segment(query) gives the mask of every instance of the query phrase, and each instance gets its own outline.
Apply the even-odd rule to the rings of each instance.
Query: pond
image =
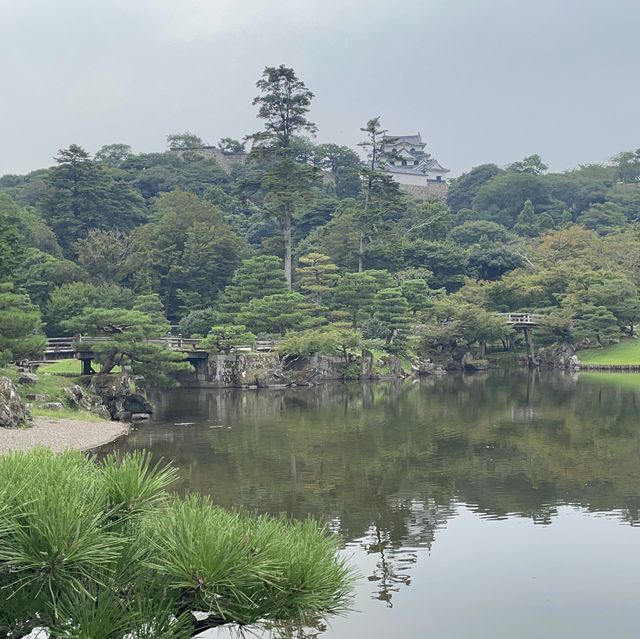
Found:
[[[360,574],[353,612],[305,635],[333,639],[434,636],[444,638],[637,637],[640,588],[640,386],[635,377],[547,373],[507,370],[489,374],[361,384],[336,384],[281,390],[246,391],[177,389],[158,395],[156,416],[113,446],[123,451],[144,448],[175,463],[181,472],[180,491],[192,489],[206,493],[223,506],[304,518],[309,514],[325,519],[345,540],[345,552]]]

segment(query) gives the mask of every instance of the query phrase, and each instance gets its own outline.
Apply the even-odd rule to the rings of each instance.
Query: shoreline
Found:
[[[88,451],[109,443],[117,439],[129,431],[129,424],[113,421],[91,421],[62,418],[35,416],[30,427],[22,428],[0,428],[0,455],[10,452],[19,451],[25,452],[41,446],[47,447],[57,454],[68,449]]]

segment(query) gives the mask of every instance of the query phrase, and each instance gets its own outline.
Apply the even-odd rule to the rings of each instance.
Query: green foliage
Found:
[[[389,344],[404,330],[410,325],[410,307],[400,288],[394,288],[385,288],[378,291],[375,296],[374,301],[375,316],[378,321],[382,323],[385,328],[385,335],[386,343]]]
[[[43,352],[46,345],[46,340],[40,332],[41,326],[41,316],[38,308],[32,305],[27,295],[15,290],[11,283],[0,283],[0,366],[27,358],[36,358]]]
[[[250,301],[286,291],[286,284],[282,270],[282,263],[280,259],[274,256],[258,256],[243,261],[241,265],[235,272],[231,281],[218,298],[218,305],[220,312],[220,318],[226,321],[231,319],[241,311]]]
[[[48,336],[57,337],[71,334],[65,326],[65,322],[76,316],[81,314],[85,307],[125,307],[130,306],[133,300],[133,295],[130,291],[112,283],[96,285],[88,282],[73,282],[59,286],[53,290],[45,310],[45,316]]]
[[[242,346],[252,346],[255,342],[256,336],[252,333],[243,325],[226,324],[224,325],[215,325],[209,330],[205,339],[200,342],[199,348],[216,354],[221,353],[229,354],[235,347]]]
[[[283,336],[288,330],[297,330],[325,322],[324,318],[311,315],[309,304],[301,294],[296,292],[285,292],[266,296],[261,298],[253,299],[238,313],[237,318],[238,322],[246,326],[255,333],[278,333]]]
[[[171,134],[167,136],[167,143],[170,150],[182,150],[201,147],[203,146],[203,142],[201,138],[194,134],[187,132],[180,134]]]
[[[508,166],[508,170],[523,173],[529,173],[535,175],[541,175],[547,171],[548,166],[543,163],[539,155],[535,154],[525,158],[521,161],[515,162]]]
[[[483,164],[472,169],[468,172],[453,180],[449,187],[447,195],[447,203],[452,212],[456,213],[462,209],[470,209],[477,194],[481,187],[502,172],[496,164]]]
[[[158,197],[154,205],[155,219],[150,223],[134,231],[131,236],[129,254],[125,265],[126,279],[136,291],[143,292],[153,291],[159,293],[170,316],[181,307],[185,306],[190,309],[210,305],[218,293],[230,280],[245,253],[246,247],[243,241],[226,223],[220,210],[190,193],[174,191]]]
[[[309,616],[338,613],[348,604],[352,577],[344,562],[337,556],[338,540],[313,521],[288,523],[283,520],[248,516],[224,511],[195,495],[183,501],[169,496],[168,490],[177,475],[173,469],[152,464],[146,452],[123,457],[110,456],[98,464],[75,451],[56,455],[42,448],[31,453],[14,453],[0,457],[0,585],[4,595],[0,604],[0,632],[4,636],[24,636],[36,627],[46,627],[55,637],[73,637],[185,639],[207,629],[227,623],[259,625],[271,622],[303,623]],[[209,614],[199,622],[192,614],[195,609]]]
[[[60,244],[70,256],[73,241],[83,236],[93,228],[116,228],[123,229],[132,228],[145,221],[146,215],[143,201],[139,193],[130,187],[122,174],[103,163],[92,161],[86,151],[76,145],[72,145],[68,148],[60,150],[56,160],[58,165],[48,175],[49,193],[41,204],[44,217],[54,230]]]
[[[93,280],[116,282],[122,281],[123,275],[123,265],[129,251],[129,239],[127,235],[118,229],[107,230],[103,229],[91,229],[86,236],[76,241],[74,245],[74,249],[77,255],[77,261]]]
[[[313,252],[302,256],[299,259],[301,266],[297,269],[297,273],[300,289],[310,295],[314,301],[321,304],[323,296],[330,291],[338,279],[337,267],[328,256],[321,253]]]
[[[83,334],[92,337],[109,337],[107,340],[91,343],[91,349],[96,355],[102,366],[99,374],[108,374],[117,366],[129,366],[133,374],[143,377],[147,384],[170,385],[174,383],[172,375],[189,369],[190,365],[184,361],[184,355],[170,350],[163,344],[150,341],[154,338],[164,337],[170,328],[168,322],[163,322],[156,316],[138,311],[119,308],[97,308],[85,307],[81,314],[66,321],[62,325],[74,334]]]
[[[345,363],[349,363],[352,357],[360,352],[363,346],[363,339],[362,334],[359,330],[333,325],[298,332],[292,331],[288,333],[278,347],[278,351],[284,355],[296,357],[308,357],[317,353],[329,355],[338,355],[342,357]]]
[[[345,317],[349,319],[353,328],[357,328],[363,319],[370,314],[375,294],[378,289],[377,279],[366,271],[361,273],[345,273],[337,282],[332,292],[332,301],[336,308],[344,312]]]
[[[582,342],[588,345],[596,343],[600,346],[605,346],[613,343],[619,340],[620,336],[620,332],[616,318],[606,307],[589,305],[580,308],[576,315],[574,323],[574,335],[577,342]]]
[[[212,308],[196,309],[190,312],[181,319],[178,326],[180,334],[186,338],[190,338],[197,335],[202,337],[206,335],[214,324],[218,321],[219,315],[218,311]]]

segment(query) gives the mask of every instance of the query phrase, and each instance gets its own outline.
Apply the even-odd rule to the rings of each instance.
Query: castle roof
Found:
[[[415,134],[403,136],[391,135],[385,136],[385,140],[389,143],[400,143],[404,142],[410,144],[423,144],[420,133]]]

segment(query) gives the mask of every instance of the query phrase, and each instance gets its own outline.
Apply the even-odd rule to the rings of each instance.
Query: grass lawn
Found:
[[[37,373],[38,377],[36,384],[28,385],[16,385],[18,391],[26,402],[26,396],[31,394],[48,395],[52,402],[62,402],[66,407],[68,399],[62,389],[74,385],[77,380],[72,377],[56,375],[55,372],[69,372],[80,373],[81,363],[77,360],[62,360],[49,364],[40,366]],[[104,421],[100,417],[86,411],[67,408],[58,411],[40,408],[37,404],[33,404],[31,410],[32,416],[43,416],[64,419],[75,419],[85,421]],[[0,376],[7,376],[15,383],[20,375],[14,366],[0,368]]]
[[[40,365],[38,368],[38,374],[67,374],[82,375],[82,361],[75,359],[64,359]],[[93,368],[97,373],[100,369],[100,364],[94,361]],[[112,372],[120,372],[120,367],[116,366]]]
[[[619,343],[605,348],[590,349],[579,351],[577,354],[580,360],[584,364],[607,365],[640,365],[640,339],[626,338]]]

